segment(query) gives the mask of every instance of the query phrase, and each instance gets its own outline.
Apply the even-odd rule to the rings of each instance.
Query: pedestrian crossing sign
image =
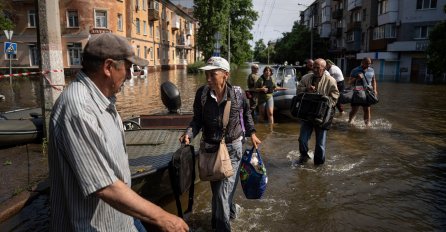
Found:
[[[15,54],[17,54],[17,43],[7,42],[5,42],[4,45],[4,51],[5,53],[10,55]]]

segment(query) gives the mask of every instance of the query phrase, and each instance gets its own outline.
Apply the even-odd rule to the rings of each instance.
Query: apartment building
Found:
[[[134,48],[137,55],[149,61],[149,69],[167,69],[184,68],[187,64],[195,62],[197,53],[194,34],[198,22],[182,9],[168,1],[140,0],[71,0],[69,1],[59,1],[59,6],[63,62],[65,70],[69,74],[71,70],[76,70],[80,68],[83,48],[92,34],[103,33],[114,33],[127,37]],[[17,43],[17,55],[11,55],[1,54],[0,59],[0,68],[5,69],[9,66],[9,58],[11,58],[13,68],[22,68],[37,69],[39,64],[37,29],[38,18],[34,0],[7,0],[11,9],[5,10],[15,24],[14,33],[12,41]],[[0,42],[6,42],[6,36],[0,36]]]
[[[372,58],[375,71],[378,79],[382,80],[386,79],[408,81],[422,81],[431,79],[427,65],[427,57],[425,51],[428,45],[429,32],[438,22],[446,20],[446,15],[443,10],[446,0],[415,0],[411,1],[397,0],[317,0],[301,14],[301,22],[308,26],[313,19],[315,30],[321,37],[330,40],[330,48],[329,52],[344,73],[348,74],[352,68],[360,64],[360,60],[364,57]],[[328,20],[331,24],[330,34],[328,31]],[[308,17],[312,14],[319,14],[316,16]]]

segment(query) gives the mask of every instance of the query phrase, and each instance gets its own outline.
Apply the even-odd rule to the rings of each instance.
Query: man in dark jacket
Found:
[[[207,85],[201,87],[197,90],[194,103],[194,116],[184,135],[180,136],[180,141],[189,144],[191,138],[195,137],[202,129],[202,136],[205,146],[215,146],[219,144],[223,137],[223,115],[225,106],[228,100],[231,100],[231,106],[229,116],[229,121],[224,136],[233,169],[238,171],[242,155],[242,141],[244,136],[243,125],[245,129],[246,135],[251,137],[252,144],[257,147],[261,142],[255,134],[255,130],[250,108],[244,94],[237,93],[236,86],[231,86],[228,82],[230,68],[229,64],[224,58],[218,57],[212,57],[207,61],[207,65],[200,69],[205,70]],[[230,218],[235,218],[237,215],[237,207],[233,202],[233,198],[236,188],[238,180],[238,173],[236,172],[232,176],[222,180],[210,182],[213,195],[212,198],[212,227],[217,231],[231,231],[230,222]],[[242,118],[240,113],[243,109]]]

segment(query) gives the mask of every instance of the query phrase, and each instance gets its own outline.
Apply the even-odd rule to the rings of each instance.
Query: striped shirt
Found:
[[[51,231],[136,231],[133,222],[133,218],[118,211],[97,197],[93,194],[98,190],[110,185],[119,179],[131,187],[131,181],[128,158],[126,151],[122,121],[115,107],[115,97],[108,98],[103,95],[90,78],[81,71],[76,78],[63,92],[57,100],[53,108],[49,124],[49,172],[51,184]]]

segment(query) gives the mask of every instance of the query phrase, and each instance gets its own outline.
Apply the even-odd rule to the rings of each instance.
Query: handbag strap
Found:
[[[231,100],[227,100],[224,111],[223,116],[223,135],[222,142],[225,138],[226,130],[227,125],[229,121],[229,114],[231,106]]]

